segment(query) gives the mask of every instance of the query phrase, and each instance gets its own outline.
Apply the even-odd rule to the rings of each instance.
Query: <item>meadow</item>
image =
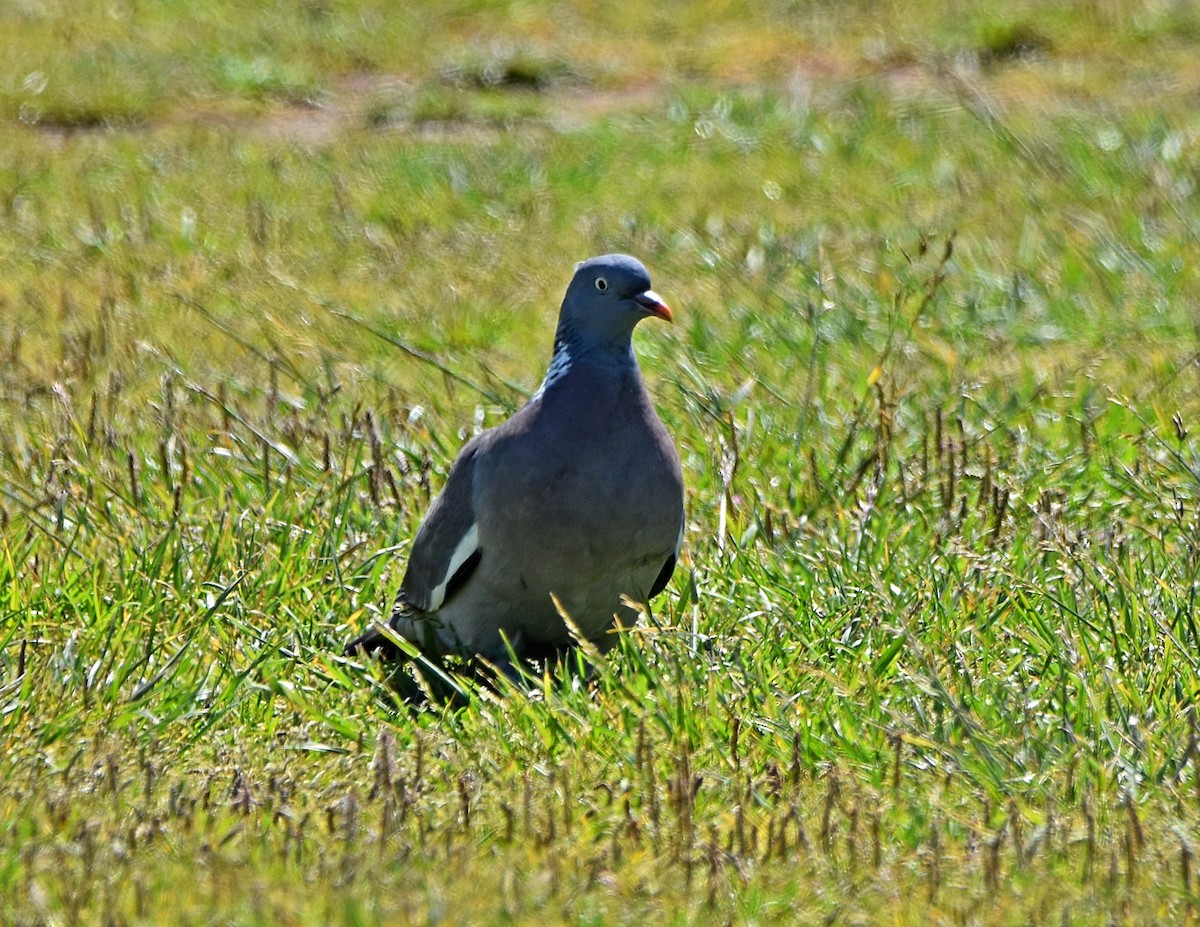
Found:
[[[951,0],[598,3],[336,0],[186,4],[165,0],[11,0],[0,9],[0,923],[13,925],[620,924],[1056,925],[1193,923],[1200,920],[1200,602],[1200,7],[1156,0],[978,4]],[[463,440],[516,410],[540,382],[572,263],[609,250],[638,255],[675,313],[675,325],[641,325],[634,342],[653,397],[683,456],[689,515],[682,560],[666,593],[590,674],[556,673],[416,711],[398,703],[381,668],[340,656],[344,640],[389,609],[413,534]]]

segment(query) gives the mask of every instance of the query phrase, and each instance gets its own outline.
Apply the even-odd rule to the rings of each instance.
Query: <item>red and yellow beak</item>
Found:
[[[648,314],[653,315],[668,322],[673,322],[672,312],[665,302],[653,290],[648,290],[632,298]]]

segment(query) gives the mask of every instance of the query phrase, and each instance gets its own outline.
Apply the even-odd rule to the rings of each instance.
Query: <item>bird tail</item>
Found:
[[[348,642],[343,649],[343,656],[354,656],[360,654],[377,656],[387,661],[402,659],[405,655],[397,643],[397,638],[410,642],[419,650],[428,656],[438,654],[443,650],[439,645],[437,632],[438,622],[429,616],[416,611],[406,603],[398,600],[388,621],[374,621],[368,628]],[[414,638],[414,631],[424,631],[424,639]]]
[[[388,621],[377,620],[344,646],[343,657],[375,657],[387,666],[387,684],[410,706],[421,706],[431,698],[438,703],[447,703],[466,697],[463,687],[450,675],[442,661],[444,653],[438,642],[436,619],[414,610],[406,603],[398,601]],[[424,641],[414,640],[414,635],[422,631]]]
[[[382,622],[376,621],[364,631],[350,640],[343,648],[343,656],[349,657],[362,653],[368,655],[373,655],[377,654],[386,659],[390,660],[398,656],[399,651],[395,644],[386,634],[383,629],[390,626],[390,620],[386,625]]]

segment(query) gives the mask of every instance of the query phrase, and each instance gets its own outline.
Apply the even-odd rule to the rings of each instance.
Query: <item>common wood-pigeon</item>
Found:
[[[474,437],[464,446],[412,543],[406,573],[388,625],[430,657],[457,653],[507,664],[509,646],[520,658],[533,659],[560,651],[575,643],[560,607],[583,636],[603,653],[615,644],[614,621],[630,627],[639,617],[622,599],[645,603],[665,588],[678,558],[684,527],[683,483],[679,456],[648,395],[630,341],[636,324],[649,316],[671,321],[671,310],[653,290],[646,267],[632,257],[613,253],[579,263],[563,298],[549,370],[536,394],[507,421]],[[379,624],[347,643],[346,653],[396,650]]]

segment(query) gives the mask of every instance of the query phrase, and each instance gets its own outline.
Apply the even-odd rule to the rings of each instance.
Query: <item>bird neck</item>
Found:
[[[637,376],[638,368],[632,348],[631,337],[626,337],[622,340],[601,340],[594,338],[583,338],[573,328],[560,324],[556,335],[552,357],[544,379],[536,395],[540,396],[563,380],[570,370],[581,369],[602,373],[612,378],[615,384],[630,375]]]

